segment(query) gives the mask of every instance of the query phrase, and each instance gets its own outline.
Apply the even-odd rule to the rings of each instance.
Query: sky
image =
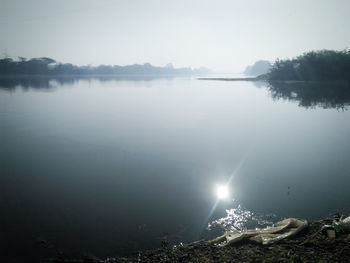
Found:
[[[60,62],[67,62],[79,65],[97,65],[101,64],[118,65],[142,64],[147,62],[157,66],[163,66],[170,62],[176,67],[196,67],[205,66],[219,72],[241,72],[247,66],[260,59],[273,61],[278,58],[290,58],[311,50],[328,49],[344,50],[350,47],[349,27],[350,23],[350,0],[199,0],[36,0],[0,0],[0,56],[19,57],[50,57]]]

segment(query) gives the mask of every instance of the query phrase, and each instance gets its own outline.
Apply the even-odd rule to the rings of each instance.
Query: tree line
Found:
[[[212,71],[203,67],[197,69],[193,69],[188,67],[184,68],[174,68],[172,64],[169,64],[163,67],[154,66],[149,63],[124,66],[113,65],[87,66],[79,66],[68,63],[57,63],[54,59],[45,57],[28,59],[19,56],[18,61],[11,58],[6,58],[0,59],[0,75],[14,75],[18,74],[27,75],[189,75],[208,74]]]
[[[327,50],[322,50],[320,51],[312,51],[292,59],[276,60],[269,72],[264,77],[268,80],[272,81],[279,80],[285,81],[286,80],[309,81],[319,81],[350,80],[350,50],[339,51]]]

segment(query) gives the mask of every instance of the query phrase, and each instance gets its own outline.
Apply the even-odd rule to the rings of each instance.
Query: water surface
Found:
[[[166,232],[172,244],[197,240],[204,235],[208,222],[226,215],[225,209],[240,207],[260,215],[317,219],[336,211],[348,211],[350,196],[349,190],[350,180],[350,112],[339,106],[320,107],[316,103],[304,105],[291,90],[291,100],[284,99],[264,83],[204,81],[188,78],[171,78],[155,79],[142,77],[135,79],[78,79],[70,78],[50,80],[44,78],[30,79],[1,79],[0,84],[0,200],[1,213],[0,238],[3,260],[22,263],[24,256],[35,262],[40,258],[51,257],[61,253],[70,257],[79,257],[86,252],[105,257],[160,245],[162,237]],[[230,200],[217,201],[215,185],[229,182]]]

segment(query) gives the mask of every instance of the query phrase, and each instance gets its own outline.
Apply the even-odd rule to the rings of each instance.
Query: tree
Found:
[[[350,80],[350,53],[348,50],[342,51],[322,50],[320,51],[312,51],[304,54],[293,59],[277,60],[273,65],[268,77],[269,80],[291,80],[314,81],[348,80]]]

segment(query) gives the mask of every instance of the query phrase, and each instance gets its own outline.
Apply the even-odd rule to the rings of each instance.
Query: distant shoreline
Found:
[[[197,78],[197,80],[209,80],[226,81],[260,81],[265,80],[258,77],[253,77],[255,78],[249,77],[247,78]]]
[[[0,74],[0,78],[59,78],[63,77],[76,78],[82,78],[101,77],[191,77],[194,75],[188,74]]]
[[[270,80],[266,78],[264,78],[264,75],[262,75],[257,77],[237,78],[197,78],[197,80],[206,80],[225,81],[263,81],[271,84],[272,83],[294,84],[310,83],[311,84],[335,84],[333,83],[340,84],[347,84],[350,82],[346,80]]]

